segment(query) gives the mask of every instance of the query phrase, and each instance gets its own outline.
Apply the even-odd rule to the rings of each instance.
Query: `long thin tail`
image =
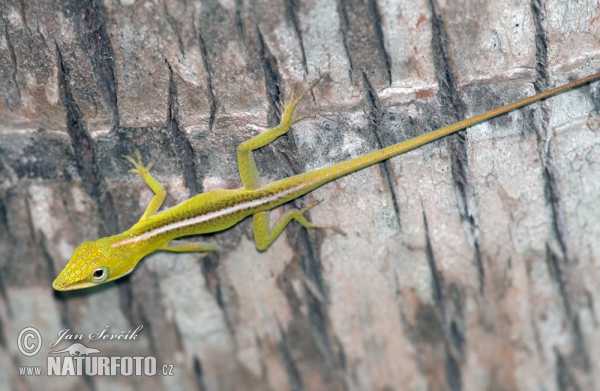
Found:
[[[289,187],[303,187],[302,183],[306,185],[300,195],[294,191],[295,197],[308,192],[330,181],[414,149],[441,138],[511,111],[590,82],[600,79],[600,72],[592,75],[549,90],[488,111],[484,113],[426,133],[408,140],[395,144],[337,164],[301,174],[287,179]]]

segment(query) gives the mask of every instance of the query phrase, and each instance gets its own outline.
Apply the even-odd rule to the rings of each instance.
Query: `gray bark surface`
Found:
[[[219,244],[223,251],[211,255],[155,253],[143,260],[129,277],[101,287],[72,293],[55,293],[50,284],[80,243],[124,231],[138,220],[153,194],[122,157],[140,149],[145,162],[154,161],[153,174],[168,189],[167,208],[203,191],[241,186],[234,149],[239,143],[277,124],[285,95],[321,76],[322,80],[297,111],[315,116],[294,126],[290,133],[254,154],[265,182],[339,162],[600,70],[600,11],[597,1],[489,1],[399,0],[165,1],[118,0],[0,1],[0,390],[142,390],[600,390],[600,178],[600,84],[592,84],[493,120],[329,184],[273,213],[325,200],[308,214],[314,223],[339,226],[347,235],[319,230],[313,236],[293,222],[269,250],[261,254],[254,249],[251,219],[206,238]],[[175,376],[20,376],[18,366],[45,365],[49,352],[69,347],[69,340],[51,348],[61,329],[86,336],[108,327],[113,334],[140,326],[139,339],[126,341],[78,341],[106,356],[155,356],[158,364],[173,364]],[[28,358],[19,352],[16,339],[24,327],[35,327],[44,339],[40,353]]]

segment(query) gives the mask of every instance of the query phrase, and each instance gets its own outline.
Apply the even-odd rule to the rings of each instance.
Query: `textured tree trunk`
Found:
[[[293,222],[266,253],[255,251],[251,220],[210,236],[223,250],[212,255],[156,253],[146,258],[129,277],[103,287],[68,293],[55,293],[50,284],[81,242],[121,232],[138,221],[152,193],[121,156],[138,149],[168,192],[166,208],[206,190],[241,187],[234,148],[278,121],[285,95],[319,77],[323,79],[297,111],[315,115],[254,155],[265,182],[339,162],[597,71],[600,67],[600,12],[598,2],[390,0],[168,1],[114,0],[0,1],[0,390],[188,389],[225,390],[592,390],[600,388],[600,177],[600,84],[591,84],[486,123],[336,181],[274,212],[325,200],[308,214],[314,223],[339,226],[347,235],[319,230],[313,236]],[[172,363],[174,376],[21,376],[18,366],[46,365],[48,353],[68,347],[72,340],[49,347],[66,328],[104,356],[154,356],[159,366]],[[17,340],[24,327],[35,327],[42,337],[41,352],[28,358],[19,351]],[[106,329],[114,335],[143,325],[136,340],[88,341],[88,334]]]

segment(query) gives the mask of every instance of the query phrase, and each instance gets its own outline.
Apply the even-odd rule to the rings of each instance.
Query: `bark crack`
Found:
[[[398,303],[400,315],[400,319],[403,326],[405,330],[405,334],[409,342],[416,352],[415,357],[419,370],[421,374],[426,374],[426,370],[422,354],[418,354],[419,350],[419,344],[417,338],[415,334],[415,329],[411,323],[410,323],[404,299],[403,300],[402,292],[398,275],[398,271],[395,271],[395,278],[396,298]]]
[[[386,72],[388,81],[388,85],[391,86],[392,82],[391,62],[390,55],[387,51],[385,47],[384,36],[382,29],[381,13],[376,0],[368,0],[368,7],[371,18],[373,22],[374,28],[374,33],[378,48],[381,53],[382,53],[386,69]]]
[[[296,11],[299,7],[298,0],[284,0],[284,5],[285,9],[286,17],[292,25],[298,40],[301,52],[302,58],[302,62],[304,69],[305,73],[308,74],[307,60],[306,57],[303,39],[302,34],[299,23],[299,19]]]
[[[561,266],[559,257],[554,254],[548,246],[546,246],[546,259],[550,275],[556,284],[558,289],[565,315],[566,320],[569,325],[570,330],[575,352],[580,358],[583,367],[588,373],[591,369],[591,365],[589,355],[586,347],[584,338],[580,328],[578,318],[572,309],[567,290],[567,286]]]
[[[207,96],[209,104],[209,131],[213,132],[212,131],[215,120],[218,107],[218,101],[217,101],[214,89],[212,75],[212,68],[209,59],[205,42],[201,34],[202,33],[197,33],[199,46],[202,58],[203,66],[207,75],[206,79],[207,87]]]
[[[368,130],[374,135],[377,145],[377,149],[382,149],[385,145],[380,134],[381,128],[381,123],[385,110],[381,105],[377,93],[371,84],[365,72],[363,72],[363,88],[365,93],[368,119]],[[384,180],[385,187],[391,197],[396,219],[400,231],[401,229],[401,223],[400,212],[395,188],[393,178],[393,172],[390,161],[388,160],[378,164]]]
[[[343,45],[350,67],[348,72],[351,83],[353,79],[353,74],[354,70],[352,56],[351,57],[348,41],[349,23],[348,16],[346,10],[345,0],[337,0],[337,9],[339,17],[340,23],[340,30],[342,35],[342,39]]]
[[[561,251],[561,257],[554,254],[548,245],[546,249],[548,266],[551,275],[556,282],[573,343],[574,354],[578,356],[582,367],[589,373],[591,366],[590,360],[585,341],[578,322],[577,315],[572,309],[567,285],[565,281],[561,263],[568,267],[570,261],[567,244],[567,232],[564,219],[564,211],[561,201],[558,177],[558,170],[555,163],[555,151],[552,139],[552,130],[550,126],[551,106],[547,101],[542,101],[541,106],[541,114],[535,125],[538,145],[538,151],[542,163],[544,186],[546,201],[550,208],[552,231]],[[548,35],[547,14],[545,3],[540,0],[531,0],[531,10],[535,28],[536,60],[536,78],[534,84],[535,92],[538,93],[547,89],[550,84],[548,61]]]
[[[308,310],[308,321],[317,346],[325,358],[328,365],[336,362],[329,325],[326,302],[321,299],[327,298],[328,294],[322,272],[322,265],[312,242],[308,237],[308,233],[303,227],[298,236],[296,243],[295,250],[300,260],[300,268],[304,279],[310,282],[311,286],[317,289],[319,295],[313,295],[307,290],[309,294],[305,295],[306,303]]]
[[[288,379],[290,390],[295,391],[300,391],[304,389],[301,375],[297,365],[295,362],[289,345],[287,333],[278,321],[279,330],[281,336],[281,340],[278,344],[278,348]]]
[[[5,200],[10,195],[6,194],[2,194],[3,197],[0,197],[0,232],[4,232],[6,235],[6,240],[9,241],[13,239],[12,231],[10,226],[9,221],[7,206]],[[0,262],[0,296],[7,306],[7,311],[10,315],[11,309],[8,300],[5,283],[5,277],[3,272],[7,266],[8,262],[4,261],[5,262]],[[8,258],[8,254],[3,251],[0,256],[5,260],[9,259]],[[5,235],[0,235],[0,240],[5,240],[1,237]],[[0,153],[3,152],[0,147]],[[0,322],[0,327],[2,326],[2,322]],[[10,193],[10,189],[9,191],[6,193]],[[4,248],[3,246],[0,248]],[[0,169],[1,172],[1,166]]]
[[[101,6],[97,0],[87,0],[83,1],[75,0],[71,0],[67,2],[65,16],[68,17],[71,13],[75,21],[76,31],[82,49],[91,63],[94,75],[99,89],[111,115],[113,127],[118,127],[120,121],[117,100],[117,81],[115,75],[115,71],[114,54],[101,10]]]
[[[458,361],[451,353],[449,349],[446,349],[446,355],[445,370],[446,380],[450,390],[453,391],[460,391],[462,388],[462,378],[460,369],[460,365]]]
[[[444,301],[443,282],[443,278],[437,266],[433,251],[427,217],[422,202],[421,205],[423,212],[423,218],[425,234],[426,256],[427,261],[431,274],[432,279],[431,283],[431,287],[433,291],[433,300],[440,314],[441,319],[446,319],[446,311]]]
[[[567,237],[564,219],[564,211],[561,203],[557,169],[555,164],[554,147],[551,136],[550,122],[551,108],[547,101],[542,101],[541,106],[541,118],[537,121],[536,131],[538,142],[538,149],[543,167],[546,200],[551,209],[553,233],[561,249],[562,255],[568,263]],[[535,27],[536,61],[536,75],[534,86],[536,93],[545,91],[550,84],[550,80],[548,68],[548,50],[547,46],[548,38],[547,14],[544,2],[537,0],[531,0],[531,7]]]
[[[204,379],[204,374],[201,360],[198,356],[194,356],[193,359],[193,369],[198,390],[203,391],[208,390],[208,389],[205,384]]]
[[[167,6],[166,0],[163,4],[163,8],[166,20],[169,25],[175,34],[176,35],[180,53],[185,56],[185,51],[180,29],[177,21],[170,13]],[[184,5],[185,7],[185,2]]]
[[[425,246],[426,257],[431,274],[432,281],[431,282],[433,300],[437,311],[437,315],[444,340],[445,362],[445,373],[446,381],[449,386],[450,390],[457,391],[462,389],[461,361],[464,361],[464,351],[465,339],[464,330],[461,329],[458,322],[464,323],[464,318],[459,293],[454,285],[450,286],[451,295],[450,296],[452,300],[450,310],[446,309],[446,299],[444,291],[444,283],[443,278],[437,266],[433,250],[427,216],[421,200],[421,205],[423,212],[423,219],[425,234]]]
[[[555,349],[556,361],[556,379],[557,387],[559,391],[578,391],[581,389],[577,383],[574,376],[571,372],[569,367],[564,358],[559,351]]]
[[[259,55],[264,77],[267,102],[269,107],[267,117],[267,122],[269,127],[273,127],[279,124],[281,117],[280,107],[282,100],[282,93],[280,87],[282,83],[278,68],[277,60],[269,50],[264,40],[264,38],[259,28],[256,27],[259,44]]]
[[[468,181],[469,176],[466,131],[461,131],[449,137],[450,151],[452,159],[452,177],[458,193],[459,207],[462,219],[467,225],[467,231],[474,253],[478,276],[480,294],[484,295],[485,279],[485,271],[481,249],[481,241],[477,219],[471,206],[474,197]],[[466,109],[458,91],[456,78],[453,72],[452,61],[449,54],[449,46],[447,35],[442,17],[437,12],[435,0],[430,0],[430,4],[432,16],[432,46],[434,65],[439,88],[438,94],[442,104],[442,111],[455,122],[461,120],[465,117]]]
[[[81,178],[82,187],[96,202],[104,225],[101,229],[103,236],[118,232],[118,218],[115,212],[112,196],[107,190],[105,181],[100,171],[95,150],[95,144],[86,127],[83,115],[73,97],[69,82],[69,74],[64,62],[58,43],[55,42],[59,69],[59,84],[61,100],[66,112],[66,129],[71,141],[74,152],[78,172]]]
[[[4,27],[4,31],[10,55],[11,62],[12,66],[11,80],[16,90],[18,97],[18,101],[21,102],[22,98],[21,92],[17,80],[18,68],[18,64],[16,56],[15,49],[10,36],[8,29],[8,21],[4,17],[2,13],[2,9],[0,9],[0,16],[2,19]],[[10,101],[7,94],[6,101],[7,105],[10,109],[13,105],[10,104]]]
[[[225,302],[223,292],[223,283],[221,275],[219,273],[218,254],[212,253],[202,258],[200,267],[206,286],[214,298],[220,310],[222,311],[225,324],[230,335],[235,336],[236,332],[230,315],[227,310],[229,310]],[[237,339],[233,338],[234,342]]]
[[[264,41],[264,38],[258,26],[256,28],[259,46],[259,59],[262,67],[265,84],[265,88],[268,107],[267,118],[267,123],[270,128],[279,125],[281,118],[281,106],[284,99],[284,93],[281,87],[283,83],[282,78],[279,72],[277,59],[273,55]],[[297,154],[292,151],[286,153],[282,153],[276,149],[274,144],[270,144],[276,155],[283,164],[283,171],[287,176],[298,174],[300,170],[297,163],[291,161],[289,157]],[[289,150],[293,150],[293,139],[286,134],[279,139],[287,142],[285,148]]]
[[[244,45],[245,48],[246,46],[246,37],[242,15],[243,11],[243,0],[235,0],[235,27],[237,31],[241,41]]]
[[[165,126],[170,132],[173,142],[174,148],[182,164],[184,181],[187,188],[191,196],[194,196],[201,191],[198,181],[196,171],[196,163],[192,146],[184,131],[180,128],[178,119],[179,111],[179,106],[177,92],[177,88],[174,80],[173,71],[170,65],[167,62],[169,73],[168,113]]]

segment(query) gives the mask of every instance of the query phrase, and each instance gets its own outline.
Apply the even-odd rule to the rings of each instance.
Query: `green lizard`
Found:
[[[120,234],[81,244],[75,251],[70,261],[54,281],[52,286],[57,290],[70,290],[90,287],[117,279],[131,272],[143,257],[157,250],[176,252],[204,252],[219,251],[218,246],[212,243],[186,242],[171,243],[175,239],[186,236],[210,233],[225,230],[249,216],[253,216],[254,241],[258,251],[265,251],[276,239],[292,219],[307,228],[338,228],[313,225],[302,215],[317,203],[300,210],[295,209],[285,212],[270,229],[269,210],[303,195],[324,184],[471,126],[532,103],[600,78],[599,73],[506,105],[413,138],[334,165],[286,178],[261,186],[259,176],[252,151],[265,146],[290,130],[292,125],[307,116],[293,118],[295,107],[305,95],[317,82],[313,83],[297,97],[293,91],[284,111],[279,125],[239,145],[237,152],[239,172],[244,187],[233,190],[215,190],[195,196],[170,209],[157,213],[166,196],[166,189],[149,173],[152,163],[145,167],[142,163],[140,152],[136,150],[136,159],[124,157],[135,166],[132,171],[138,173],[155,194],[140,220],[130,229]]]

